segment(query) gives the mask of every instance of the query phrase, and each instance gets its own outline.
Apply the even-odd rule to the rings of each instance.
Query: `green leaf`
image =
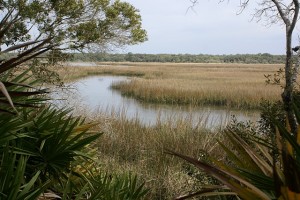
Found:
[[[0,81],[0,90],[2,93],[5,98],[6,96],[6,98],[9,103],[9,104],[17,114],[18,112],[15,107],[9,93],[8,92],[4,84]],[[1,92],[0,95],[1,97]]]
[[[266,194],[256,187],[247,181],[240,178],[235,175],[208,164],[190,157],[181,154],[168,150],[167,153],[174,155],[185,160],[199,168],[203,170],[214,177],[227,186],[241,197],[245,199],[251,200],[254,199],[261,199],[268,200],[270,199]]]

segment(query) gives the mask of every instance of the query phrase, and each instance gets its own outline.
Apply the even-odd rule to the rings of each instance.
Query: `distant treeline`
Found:
[[[225,55],[211,55],[201,54],[197,55],[187,54],[135,54],[131,53],[125,54],[118,54],[96,53],[73,53],[75,54],[70,54],[69,61],[98,62],[162,62],[185,63],[252,63],[273,64],[277,64],[284,63],[285,55],[272,55],[267,53],[259,54],[247,54]]]

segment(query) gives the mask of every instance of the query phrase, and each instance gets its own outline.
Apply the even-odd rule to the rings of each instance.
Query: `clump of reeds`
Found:
[[[250,109],[259,108],[262,99],[271,99],[274,101],[279,98],[275,91],[281,89],[270,86],[266,86],[262,84],[252,83],[246,83],[248,82],[237,84],[231,83],[215,82],[211,83],[207,81],[200,83],[195,82],[193,85],[192,81],[186,82],[172,79],[166,80],[144,79],[139,78],[128,81],[117,82],[112,85],[112,88],[119,90],[124,95],[129,96],[144,102],[173,104],[176,105],[185,105],[200,106],[205,105],[224,106],[233,108]]]
[[[55,71],[57,71],[60,77],[63,81],[68,82],[76,80],[84,77],[102,75],[112,75],[121,76],[136,77],[140,77],[145,75],[146,74],[142,71],[138,70],[129,68],[117,66],[103,66],[99,65],[101,66],[80,67],[70,66],[65,66]]]
[[[102,166],[106,171],[115,173],[127,171],[131,171],[138,175],[146,181],[146,187],[152,188],[147,199],[170,199],[192,188],[198,187],[201,181],[210,181],[205,176],[201,176],[199,181],[194,174],[192,167],[164,153],[165,148],[197,158],[202,155],[202,149],[218,157],[222,157],[223,152],[215,148],[216,142],[215,138],[222,138],[218,131],[214,132],[205,128],[198,123],[193,122],[188,118],[179,119],[174,122],[171,117],[164,123],[159,117],[155,126],[143,126],[138,119],[128,120],[122,112],[113,112],[109,115],[99,112],[90,115],[83,110],[76,114],[90,116],[91,120],[99,122],[97,130],[103,132],[102,137],[94,144],[98,149]],[[272,87],[265,88],[263,74],[271,73],[276,67],[253,65],[217,65],[185,64],[137,64],[130,66],[119,66],[115,64],[108,66],[73,68],[66,69],[76,72],[70,79],[71,72],[65,73],[68,80],[93,74],[103,74],[128,75],[141,74],[143,78],[135,78],[130,82],[114,86],[117,87],[129,87],[128,91],[134,92],[138,91],[145,101],[151,98],[158,98],[156,102],[194,104],[204,100],[209,103],[231,106],[244,107],[242,102],[257,102],[266,95],[268,99],[276,98],[278,88]]]
[[[156,125],[152,126],[146,126],[141,124],[137,118],[130,120],[126,119],[124,111],[117,111],[111,110],[110,116],[99,111],[91,115],[81,111],[81,115],[89,116],[94,121],[100,122],[97,130],[104,133],[94,145],[98,148],[99,156],[103,169],[110,173],[120,173],[126,171],[131,171],[136,174],[146,182],[146,186],[152,190],[148,193],[147,199],[171,199],[190,188],[199,187],[200,181],[193,176],[191,167],[165,153],[165,149],[170,149],[182,152],[192,156],[201,156],[202,152],[198,149],[204,149],[217,155],[223,155],[215,147],[216,141],[214,139],[222,137],[220,134],[196,125],[190,118],[181,118],[174,122],[171,118],[167,121],[162,122],[158,116]],[[208,180],[203,176],[202,182]]]
[[[67,67],[59,72],[65,81],[73,80],[81,77],[93,75],[121,75],[134,77],[138,77],[129,82],[123,82],[118,84],[114,84],[113,88],[120,90],[123,94],[128,95],[145,102],[173,104],[208,105],[225,106],[230,107],[246,109],[259,107],[261,99],[267,99],[271,101],[275,101],[280,99],[280,86],[266,85],[264,75],[275,73],[282,65],[240,64],[184,64],[162,63],[99,63],[99,65],[94,67]]]

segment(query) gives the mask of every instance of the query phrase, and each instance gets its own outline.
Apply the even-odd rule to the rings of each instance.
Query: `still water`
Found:
[[[233,115],[240,121],[245,121],[249,120],[254,121],[258,119],[259,113],[255,111],[250,111],[230,110],[218,107],[200,107],[178,106],[159,104],[153,104],[143,103],[131,98],[126,97],[121,95],[120,91],[112,90],[110,87],[113,82],[123,81],[127,80],[130,81],[129,77],[111,76],[94,76],[81,79],[69,85],[70,87],[75,89],[70,92],[59,94],[59,98],[67,99],[66,101],[70,107],[79,106],[77,102],[80,102],[80,106],[84,106],[91,111],[111,113],[113,109],[116,112],[122,112],[127,119],[134,119],[138,118],[140,122],[146,125],[154,125],[159,122],[163,122],[167,120],[175,122],[176,120],[183,119],[191,120],[195,124],[200,124],[208,128],[220,127],[226,125],[231,120]]]

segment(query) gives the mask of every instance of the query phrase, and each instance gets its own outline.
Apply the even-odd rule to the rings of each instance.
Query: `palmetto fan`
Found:
[[[10,58],[0,60],[0,112],[15,114],[18,112],[16,107],[33,107],[37,102],[41,102],[41,99],[31,98],[39,94],[43,94],[47,92],[46,90],[40,90],[30,86],[33,85],[34,81],[30,80],[30,75],[28,75],[30,69],[24,71],[18,74],[13,77],[10,77],[11,73],[10,71],[17,66],[25,63],[32,58],[33,55],[36,56],[43,53],[42,46],[39,48],[33,48],[30,52],[26,51],[22,53],[18,54],[12,53],[12,52],[25,49],[31,45],[38,43],[43,44],[39,41],[32,42],[28,42],[21,44],[15,45],[1,52],[0,51],[0,56],[5,54],[12,55],[8,57]]]
[[[194,158],[172,151],[168,150],[167,153],[171,154],[183,159],[212,176],[220,181],[221,185],[216,185],[204,186],[202,190],[190,193],[177,198],[182,200],[197,196],[220,196],[229,195],[248,200],[256,199],[267,200],[277,199],[282,200],[300,200],[300,121],[300,102],[295,99],[293,107],[298,123],[298,131],[296,135],[292,134],[289,126],[284,125],[274,118],[272,124],[276,127],[276,131],[269,138],[259,134],[255,135],[247,135],[247,137],[241,137],[244,133],[239,130],[234,130],[230,129],[225,131],[226,139],[230,144],[217,141],[224,152],[226,156],[225,160],[220,161],[207,153],[208,160],[203,160]]]

